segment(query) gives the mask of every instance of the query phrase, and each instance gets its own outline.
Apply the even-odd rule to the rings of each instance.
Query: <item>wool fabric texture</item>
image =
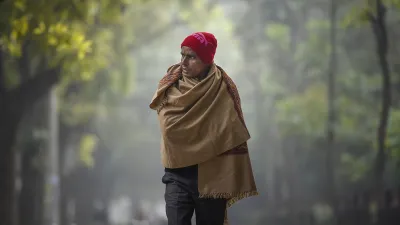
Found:
[[[222,68],[213,63],[207,76],[202,80],[183,76],[180,64],[173,65],[167,70],[167,74],[160,80],[156,91],[150,104],[150,108],[157,111],[161,132],[161,156],[164,167],[169,168],[179,168],[198,164],[198,190],[201,198],[227,198],[227,208],[239,200],[247,197],[258,195],[251,164],[247,143],[250,137],[242,112],[239,94],[235,84]],[[225,224],[229,224],[226,217]]]

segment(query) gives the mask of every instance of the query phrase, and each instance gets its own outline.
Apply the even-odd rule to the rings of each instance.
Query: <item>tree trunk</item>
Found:
[[[73,136],[79,136],[82,131],[82,127],[71,127],[67,125],[61,120],[59,122],[60,141],[59,142],[59,160],[60,188],[60,199],[59,203],[60,213],[60,225],[67,225],[73,222],[70,213],[68,209],[68,205],[71,199],[71,191],[69,187],[74,185],[70,180],[70,171],[65,171],[66,159],[66,154],[68,150],[68,144],[73,141]]]
[[[16,216],[16,204],[15,199],[16,195],[15,186],[15,153],[13,149],[16,136],[17,121],[6,114],[0,112],[0,145],[1,149],[0,166],[0,225],[14,225]]]
[[[335,126],[336,122],[335,95],[335,79],[337,66],[336,51],[336,14],[337,8],[335,0],[331,0],[330,11],[330,42],[331,50],[329,63],[328,80],[327,87],[328,85],[328,107],[327,130],[327,135],[326,162],[326,196],[328,201],[332,208],[334,213],[334,217],[336,217],[337,204],[336,201],[335,162]]]
[[[0,145],[1,149],[0,166],[0,225],[15,225],[16,212],[15,191],[15,154],[13,149],[16,139],[19,123],[25,111],[33,106],[37,101],[41,97],[49,91],[53,85],[57,83],[61,74],[59,68],[55,68],[36,75],[36,76],[21,84],[18,88],[7,91],[4,86],[0,86]],[[1,66],[4,62],[0,51],[0,80],[4,79],[4,70]]]
[[[73,194],[76,201],[76,216],[75,221],[77,225],[84,225],[89,224],[93,222],[93,213],[94,211],[93,204],[95,200],[95,190],[96,186],[95,181],[93,175],[94,172],[90,169],[83,166],[79,166],[81,167],[75,170],[72,179],[71,177],[71,182],[73,182],[74,186]]]
[[[68,198],[67,185],[66,180],[67,182],[66,176],[64,173],[65,160],[66,142],[68,134],[66,135],[64,132],[64,127],[60,121],[60,142],[59,151],[60,149],[59,156],[59,161],[60,181],[59,185],[60,191],[60,199],[59,203],[60,213],[60,225],[68,225],[68,211],[67,213]]]
[[[378,129],[377,130],[377,134],[378,152],[376,157],[375,168],[376,190],[379,195],[382,193],[384,184],[384,178],[386,159],[386,148],[385,143],[387,131],[387,127],[389,116],[391,104],[391,81],[390,72],[387,60],[388,48],[388,41],[386,25],[386,8],[381,0],[375,0],[375,7],[376,11],[375,15],[370,14],[370,22],[373,32],[375,36],[377,48],[377,53],[381,70],[382,80],[382,96],[381,109]]]
[[[1,48],[0,49],[0,99],[2,99],[6,91],[5,78],[5,70],[4,65],[5,61],[4,58],[4,54]],[[0,110],[1,108],[1,100],[0,102]]]
[[[19,221],[20,224],[41,225],[43,221],[41,217],[42,215],[43,202],[44,182],[44,175],[42,170],[38,166],[34,164],[34,160],[38,158],[41,152],[40,146],[34,143],[27,146],[26,149],[23,149],[22,158],[22,171],[21,175],[22,181],[22,188],[20,192],[19,199],[19,215],[21,215]]]

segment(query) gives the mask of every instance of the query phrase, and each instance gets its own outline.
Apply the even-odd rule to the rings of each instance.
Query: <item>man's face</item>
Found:
[[[196,77],[204,75],[204,74],[208,68],[209,65],[203,63],[202,61],[191,48],[184,46],[181,49],[181,61],[182,73],[184,76],[191,77]]]

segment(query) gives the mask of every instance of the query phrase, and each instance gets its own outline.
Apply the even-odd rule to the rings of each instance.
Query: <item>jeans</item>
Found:
[[[191,220],[194,212],[196,216],[196,225],[223,225],[225,216],[226,204],[226,199],[209,199],[199,198],[199,195],[197,187],[197,165],[185,168],[172,170],[167,168],[162,180],[166,186],[165,193],[166,209],[166,213],[168,220],[168,225],[191,225]]]

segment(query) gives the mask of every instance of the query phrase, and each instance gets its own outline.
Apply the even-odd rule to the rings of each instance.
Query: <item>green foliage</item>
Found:
[[[187,21],[191,29],[198,30],[213,30],[217,27],[211,27],[217,25],[219,29],[221,29],[230,34],[233,30],[233,24],[228,20],[224,18],[224,13],[222,8],[218,4],[214,5],[210,5],[207,1],[201,0],[194,0],[189,2],[189,0],[187,4],[182,4],[177,7],[179,8],[178,15],[183,21]],[[212,23],[208,23],[202,19],[198,18],[206,18],[207,21],[215,21]]]
[[[327,59],[331,51],[331,47],[328,43],[329,37],[327,33],[329,30],[329,25],[327,20],[320,20],[316,21],[312,20],[306,24],[306,28],[309,33],[308,40],[303,43],[299,43],[298,50],[296,53],[296,61],[300,63],[305,62],[310,65],[312,65],[314,69],[326,71]],[[319,76],[324,73],[318,72]]]
[[[94,135],[86,134],[81,137],[80,142],[79,155],[79,159],[85,166],[89,167],[93,167],[95,163],[93,157],[93,152],[94,152],[98,141],[96,136]]]
[[[359,6],[355,6],[357,7],[353,7],[347,15],[343,18],[341,22],[341,26],[344,28],[346,28],[350,26],[357,26],[357,27],[365,25],[369,22],[370,8],[366,6],[361,7]]]
[[[102,66],[97,71],[95,79],[87,81],[81,81],[72,85],[79,87],[71,93],[70,89],[71,83],[75,79],[64,79],[59,86],[59,93],[62,98],[61,114],[65,123],[78,125],[87,122],[91,119],[100,116],[105,116],[113,110],[117,110],[120,102],[131,95],[133,91],[135,68],[136,64],[133,55],[143,45],[147,43],[147,39],[153,38],[152,35],[158,35],[159,31],[168,28],[171,24],[174,16],[166,9],[175,3],[165,3],[161,4],[156,1],[148,1],[144,3],[132,4],[125,8],[125,14],[121,15],[121,21],[116,25],[102,29],[98,29],[92,39],[95,46],[96,60],[100,60]]]
[[[289,39],[290,35],[289,31],[290,31],[288,26],[282,24],[272,23],[273,24],[268,24],[265,31],[267,37],[271,40],[277,43],[282,49],[287,50],[289,46],[290,41]]]
[[[0,24],[0,44],[6,52],[6,82],[9,89],[18,88],[21,83],[25,81],[26,74],[21,74],[19,60],[23,59],[28,62],[26,66],[31,75],[35,76],[50,67],[63,67],[61,80],[58,84],[59,106],[61,121],[71,127],[89,123],[95,118],[103,115],[110,110],[110,105],[118,103],[124,97],[132,93],[132,89],[135,65],[132,55],[138,37],[146,39],[141,29],[151,27],[157,22],[163,25],[163,20],[148,20],[145,13],[152,12],[155,1],[127,0],[91,0],[87,1],[47,0],[37,1],[17,0],[0,3],[0,19],[7,22]],[[86,135],[77,143],[80,159],[86,166],[94,166],[92,155],[97,142],[94,136]],[[142,15],[138,16],[137,8],[143,9]],[[162,12],[163,7],[157,7],[157,11]],[[23,47],[28,45],[26,53]]]
[[[312,13],[316,9],[307,2],[302,3],[305,8],[292,5],[293,1],[287,1],[291,11],[284,7],[280,8],[273,4],[264,4],[272,8],[275,14],[266,17],[265,24],[258,27],[265,27],[264,38],[260,38],[258,42],[249,42],[245,48],[257,45],[256,49],[267,49],[263,55],[252,58],[250,62],[259,62],[262,66],[258,67],[262,87],[268,89],[261,93],[265,93],[265,99],[275,95],[274,115],[267,114],[263,120],[272,121],[269,125],[278,129],[280,139],[270,146],[279,146],[295,136],[299,154],[316,154],[327,147],[320,143],[325,143],[328,108],[327,90],[329,67],[329,59],[331,48],[329,40],[330,34],[329,12],[323,10],[319,11],[325,16],[318,15],[302,17],[308,12]],[[376,134],[379,120],[381,87],[381,80],[379,64],[377,60],[374,38],[369,27],[369,16],[375,14],[374,5],[347,2],[338,4],[338,20],[341,26],[336,28],[337,44],[337,64],[335,78],[335,102],[334,107],[336,118],[334,126],[335,132],[335,154],[340,152],[339,159],[336,169],[344,182],[357,183],[365,180],[372,170],[376,153]],[[398,118],[397,109],[392,109],[387,143],[391,154],[388,161],[396,160],[400,157]],[[398,9],[398,1],[384,1],[388,9],[388,22],[397,19],[390,11]],[[388,25],[388,31],[391,35],[390,44],[396,41],[392,28]],[[312,164],[311,156],[301,159]],[[267,149],[267,151],[275,152],[275,149]],[[295,174],[306,173],[302,170]],[[364,25],[364,29],[356,29]],[[393,49],[394,55],[399,53]],[[303,13],[296,13],[297,9]],[[256,121],[258,125],[263,121]],[[251,37],[252,41],[258,39]],[[341,14],[344,10],[345,15]]]
[[[382,0],[383,3],[388,7],[395,7],[396,9],[400,9],[400,0]]]
[[[352,155],[348,153],[342,153],[340,159],[341,164],[340,165],[340,169],[341,175],[345,176],[346,177],[352,182],[357,182],[364,178],[370,170],[371,166],[371,160],[368,159],[370,158],[364,157],[357,157]]]
[[[21,49],[23,44],[29,41],[32,61],[36,56],[46,61],[49,66],[61,65],[67,79],[75,79],[88,80],[92,79],[96,72],[107,67],[109,60],[112,56],[108,47],[110,40],[110,30],[104,25],[118,24],[122,17],[120,10],[123,6],[127,4],[126,1],[111,1],[107,0],[97,1],[50,1],[46,0],[37,2],[37,1],[18,0],[10,2],[10,1],[1,8],[0,13],[5,12],[9,12],[5,21],[10,21],[9,25],[4,27],[1,31],[1,42],[4,44],[11,55],[17,58],[21,57]]]
[[[375,17],[373,16],[376,15],[376,1],[364,0],[364,3],[361,5],[356,5],[351,8],[341,21],[341,26],[345,28],[350,26],[354,27],[358,27],[363,26],[370,22],[371,17]],[[387,8],[391,8],[400,9],[400,1],[398,0],[382,0],[382,2]]]
[[[324,122],[327,115],[326,94],[326,87],[322,84],[315,84],[296,96],[289,96],[286,98],[277,102],[276,106],[278,111],[277,120],[283,136],[294,134],[306,134],[315,137],[323,135],[325,126]]]
[[[391,111],[391,116],[389,122],[387,144],[390,154],[390,156],[394,158],[394,160],[400,163],[400,113],[400,109],[396,109]]]

